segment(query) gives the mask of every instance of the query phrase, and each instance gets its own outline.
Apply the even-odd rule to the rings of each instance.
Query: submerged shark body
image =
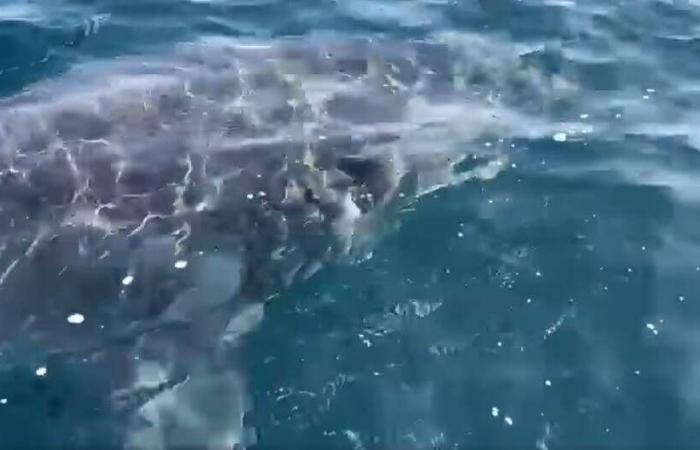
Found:
[[[468,153],[472,139],[501,131],[501,123],[512,120],[459,85],[454,55],[446,45],[425,43],[379,43],[366,40],[298,41],[259,45],[220,41],[183,45],[167,58],[129,59],[76,71],[57,81],[45,83],[0,104],[0,339],[7,359],[15,347],[38,349],[45,355],[79,360],[95,367],[110,388],[114,408],[129,418],[123,444],[130,448],[226,448],[251,442],[244,432],[245,380],[231,361],[241,337],[261,320],[264,302],[293,281],[307,278],[326,263],[358,256],[390,210],[424,192],[475,176],[493,176],[502,160],[493,152],[481,154],[483,166],[458,174],[455,167]]]

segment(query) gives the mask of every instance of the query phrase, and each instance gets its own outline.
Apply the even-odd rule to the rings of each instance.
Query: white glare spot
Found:
[[[558,132],[553,135],[553,140],[557,142],[565,142],[567,139],[567,134],[563,132]]]
[[[615,118],[620,119],[622,116],[622,114],[620,113],[616,113],[615,116]]]
[[[500,341],[498,341],[497,344],[498,347],[502,347],[503,345],[504,344]]]
[[[266,197],[266,195],[267,195],[265,191],[259,191],[258,194],[259,197]]]
[[[47,368],[44,366],[40,366],[42,367],[37,368],[35,372],[36,376],[42,377],[46,375],[47,373]]]
[[[2,398],[1,400],[0,398],[0,404],[4,405],[7,404],[8,400],[6,398]]]
[[[513,421],[511,417],[509,416],[505,416],[504,419],[505,424],[509,426],[511,426],[513,425]]]
[[[248,193],[246,197],[247,197],[248,200],[252,200],[254,197],[255,196],[251,193]]]
[[[498,417],[499,413],[499,409],[496,407],[492,407],[491,411],[491,415],[494,417]]]
[[[681,294],[678,298],[678,299],[680,302],[684,302],[685,301],[685,297],[682,295]]]
[[[650,330],[653,334],[657,335],[658,334],[658,330],[654,324],[652,323],[647,323],[646,326],[646,328]]]
[[[457,235],[460,239],[461,238],[464,236],[463,232],[458,232]]]
[[[184,260],[179,260],[174,263],[174,267],[177,269],[183,269],[187,267],[188,263],[188,261]]]
[[[654,93],[655,91],[655,89],[651,88],[647,88],[646,91],[648,93]]]
[[[134,277],[130,275],[126,275],[122,280],[122,285],[127,286],[131,285],[133,283],[134,279]]]
[[[636,375],[640,375],[641,373],[641,371],[639,370],[635,370],[634,373]]]
[[[541,277],[542,275],[543,274],[539,271],[538,271],[534,274],[538,277]]]
[[[544,386],[551,387],[552,385],[552,384],[551,380],[547,379],[548,380],[545,380],[544,384],[546,385]]]
[[[80,324],[84,322],[85,318],[82,314],[78,313],[70,314],[67,318],[68,323],[73,324]]]
[[[581,114],[579,117],[582,119],[587,119],[589,118],[589,114],[583,113],[585,114]]]
[[[531,298],[527,298],[526,301],[527,305],[528,304],[532,303],[532,299]]]
[[[485,147],[491,147],[492,145],[492,143],[491,142],[487,142],[483,145],[485,145]]]

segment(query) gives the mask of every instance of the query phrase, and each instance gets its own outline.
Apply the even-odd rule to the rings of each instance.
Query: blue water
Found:
[[[176,44],[206,36],[276,38],[323,34],[384,37],[398,40],[429,39],[448,33],[468,35],[506,49],[547,77],[572,79],[576,86],[545,112],[552,123],[593,124],[594,133],[570,133],[565,140],[548,133],[530,137],[505,135],[508,164],[494,179],[466,182],[427,194],[399,212],[369,258],[360,263],[327,267],[267,304],[263,322],[246,340],[239,357],[249,381],[251,407],[244,421],[256,433],[256,449],[644,449],[693,449],[700,440],[700,143],[696,129],[700,97],[700,4],[694,0],[562,0],[402,1],[110,0],[40,1],[0,0],[0,95],[8,97],[42,80],[57,78],[79,63],[162,52]],[[107,386],[95,386],[88,370],[60,361],[51,366],[50,377],[37,379],[31,367],[2,367],[0,391],[0,448],[119,448],[106,402]],[[527,92],[513,101],[528,102]]]

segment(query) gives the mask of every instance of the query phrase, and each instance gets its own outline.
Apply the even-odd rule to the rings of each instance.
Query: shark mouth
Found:
[[[507,138],[550,132],[541,113],[568,94],[572,87],[522,64],[515,54],[485,47],[483,42],[428,41],[393,42],[364,39],[309,38],[266,42],[214,39],[180,45],[167,56],[137,57],[79,67],[59,79],[40,83],[0,104],[0,367],[22,364],[35,366],[39,377],[51,372],[55,361],[73,361],[88,367],[106,388],[113,410],[124,419],[119,439],[127,448],[230,448],[254,441],[242,424],[246,407],[245,378],[236,368],[235,349],[263,317],[264,303],[286,286],[309,277],[327,264],[358,261],[386,229],[394,211],[421,195],[451,184],[494,177],[508,160]]]

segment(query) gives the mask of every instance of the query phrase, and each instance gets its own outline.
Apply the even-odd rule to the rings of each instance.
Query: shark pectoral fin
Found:
[[[263,319],[264,313],[264,303],[252,303],[244,306],[229,322],[226,327],[222,340],[226,343],[232,346],[238,345],[241,337],[255,329]]]

